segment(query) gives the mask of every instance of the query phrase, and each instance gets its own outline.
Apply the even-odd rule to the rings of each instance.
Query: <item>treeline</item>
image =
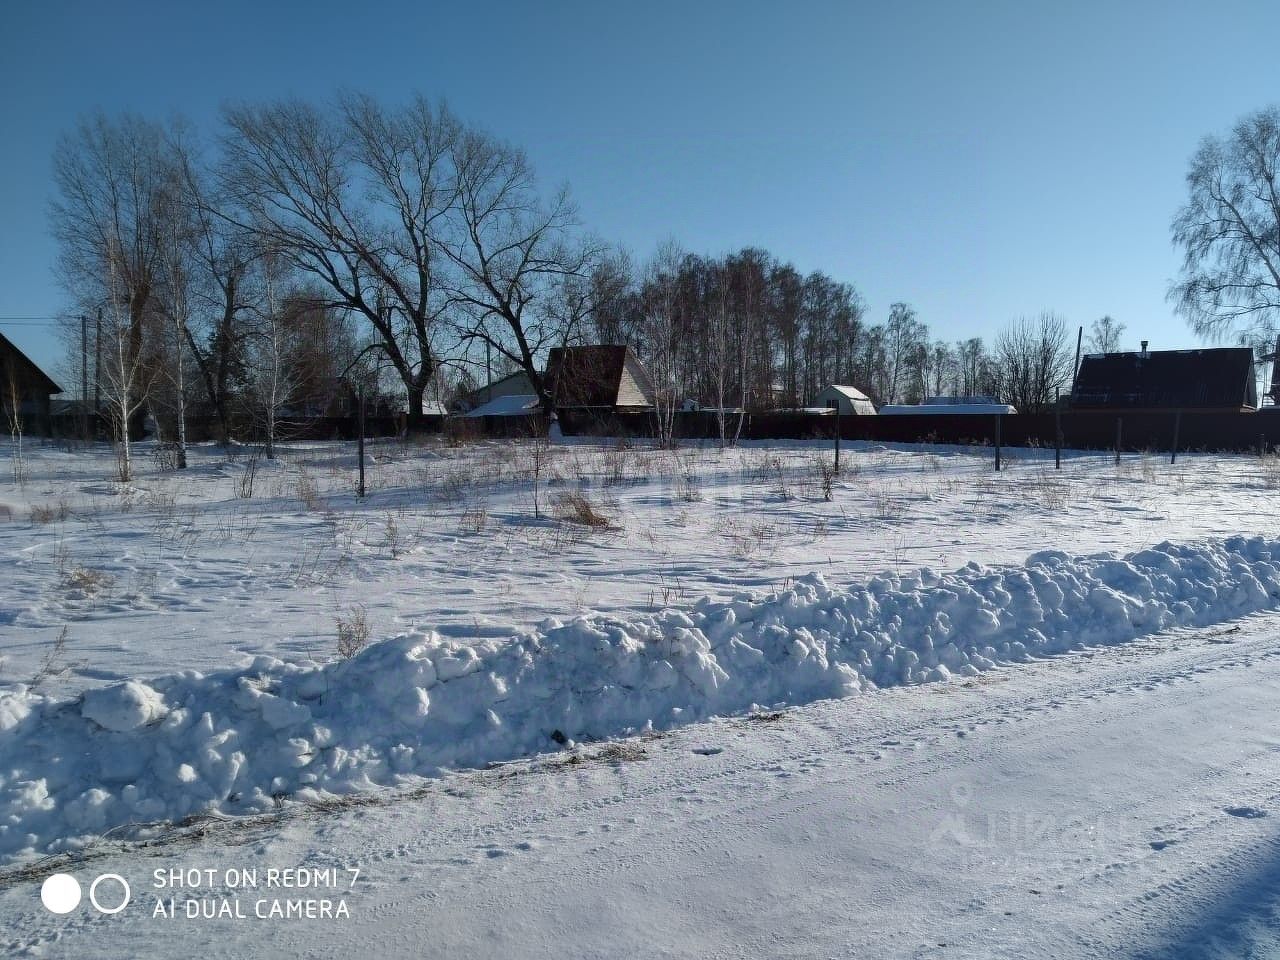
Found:
[[[750,248],[720,258],[684,254],[668,242],[639,274],[638,280],[596,314],[597,335],[611,342],[630,342],[645,359],[660,391],[724,408],[726,404],[760,410],[795,408],[809,404],[823,388],[833,383],[856,386],[878,403],[919,402],[929,396],[994,396],[1034,411],[1050,405],[1070,377],[1073,355],[1064,321],[1050,313],[1015,320],[998,335],[990,350],[979,337],[950,342],[936,337],[908,303],[894,303],[883,321],[872,320],[857,289],[817,271],[805,275],[763,250]]]
[[[111,413],[123,443],[122,474],[128,475],[129,439],[148,410],[183,452],[185,424],[194,414],[214,419],[227,437],[249,422],[271,445],[280,416],[345,412],[357,394],[398,394],[412,424],[433,400],[445,400],[502,372],[523,369],[546,408],[554,406],[541,372],[552,346],[585,342],[634,343],[655,381],[662,411],[689,400],[705,406],[771,409],[804,406],[828,383],[852,383],[881,403],[941,394],[990,394],[1033,410],[1052,402],[1070,374],[1072,348],[1063,321],[1049,313],[1013,322],[989,348],[976,338],[952,342],[937,337],[905,302],[874,321],[856,288],[819,272],[807,274],[754,247],[718,258],[686,254],[669,242],[639,266],[627,252],[582,228],[567,192],[541,190],[524,151],[420,97],[394,108],[358,94],[324,104],[290,101],[228,106],[217,130],[203,137],[183,122],[158,123],[139,116],[91,116],[60,140],[53,160],[58,194],[51,213],[66,286],[88,327],[68,326],[68,372],[90,402]]]

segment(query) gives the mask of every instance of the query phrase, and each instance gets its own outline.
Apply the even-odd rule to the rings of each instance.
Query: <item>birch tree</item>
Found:
[[[1272,106],[1242,118],[1226,138],[1206,137],[1194,154],[1186,178],[1189,197],[1172,222],[1172,240],[1183,252],[1182,278],[1170,288],[1169,298],[1198,335],[1218,339],[1237,332],[1247,339],[1272,339],[1280,314],[1280,195],[1276,182],[1280,169],[1280,106]]]
[[[109,365],[116,379],[113,389],[138,416],[143,406],[134,404],[142,377],[137,367],[143,362],[145,327],[155,312],[162,265],[166,209],[164,197],[172,182],[162,127],[130,113],[112,121],[99,112],[80,121],[74,133],[61,137],[54,152],[54,177],[57,193],[52,206],[52,224],[65,285],[78,301],[103,304],[126,323],[126,357],[114,357]]]
[[[680,375],[679,352],[681,340],[681,319],[679,315],[678,278],[682,254],[673,240],[661,245],[645,269],[643,312],[640,331],[643,353],[653,386],[657,437],[660,447],[666,449],[673,445],[675,414],[683,393]]]
[[[101,378],[103,398],[113,424],[117,455],[117,476],[121,483],[131,482],[134,475],[132,451],[134,423],[146,406],[154,380],[155,368],[141,353],[131,313],[133,289],[127,282],[118,279],[124,271],[117,265],[128,255],[109,252],[105,272],[108,279],[108,293],[103,328],[98,339],[103,359]]]
[[[281,257],[274,251],[260,257],[264,294],[262,303],[255,311],[244,338],[244,365],[251,390],[254,417],[262,433],[264,456],[269,460],[275,460],[279,423],[282,411],[295,397],[298,390],[297,370],[293,363],[294,345],[293,333],[282,305],[279,286]]]

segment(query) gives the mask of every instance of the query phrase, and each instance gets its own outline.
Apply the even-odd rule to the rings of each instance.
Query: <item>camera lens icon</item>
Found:
[[[82,897],[81,887],[74,876],[66,873],[56,873],[46,878],[41,887],[41,900],[46,909],[55,914],[68,914],[78,906]]]
[[[106,873],[95,878],[89,888],[89,901],[100,914],[112,915],[121,912],[131,900],[131,889],[127,881],[120,874]],[[82,890],[79,882],[72,874],[58,873],[46,878],[41,887],[41,900],[46,909],[55,914],[64,915],[74,911],[82,899]]]

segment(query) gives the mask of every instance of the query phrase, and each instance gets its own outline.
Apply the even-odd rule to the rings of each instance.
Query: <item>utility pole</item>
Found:
[[[834,405],[834,473],[838,475],[840,472],[840,452],[841,430],[841,409],[839,399],[837,399]]]
[[[1077,346],[1075,356],[1075,360],[1072,377],[1072,394],[1074,397],[1080,363],[1083,333],[1083,326],[1081,325],[1078,330]]]
[[[359,471],[358,488],[357,492],[358,498],[363,499],[366,494],[365,469],[365,415],[364,384],[362,376],[358,388],[358,451]]]
[[[102,307],[98,306],[95,325],[95,375],[94,412],[95,438],[97,431],[97,420],[100,410],[101,360],[101,339]]]
[[[81,440],[87,442],[88,438],[88,390],[87,325],[88,321],[86,315],[80,315],[81,337],[81,381],[80,402]]]

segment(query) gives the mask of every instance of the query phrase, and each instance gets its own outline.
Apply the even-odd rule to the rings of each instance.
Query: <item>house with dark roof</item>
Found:
[[[650,378],[632,348],[622,345],[584,345],[552,348],[549,353],[544,385],[557,410],[600,413],[609,412],[627,413],[648,411],[654,407],[655,392]]]
[[[1252,348],[1246,347],[1156,351],[1147,351],[1145,341],[1141,351],[1086,355],[1082,360],[1071,395],[1070,407],[1081,410],[1221,410],[1252,411],[1259,406]]]
[[[3,414],[4,426],[8,429],[16,398],[17,411],[23,422],[23,430],[29,432],[49,432],[52,395],[63,393],[61,388],[7,338],[0,333],[0,410]]]

